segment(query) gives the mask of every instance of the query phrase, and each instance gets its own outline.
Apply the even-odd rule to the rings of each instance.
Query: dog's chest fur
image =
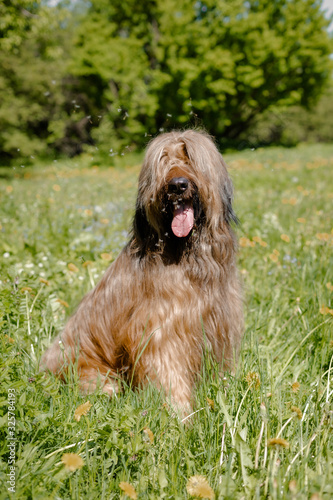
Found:
[[[186,365],[186,359],[191,352],[191,366],[199,369],[204,347],[212,348],[211,338],[216,338],[216,331],[221,328],[220,313],[223,307],[223,297],[225,292],[216,272],[198,282],[198,276],[194,269],[184,263],[167,265],[151,262],[147,266],[142,262],[130,260],[125,249],[108,271],[103,279],[107,280],[110,273],[110,282],[115,285],[109,297],[109,306],[112,310],[112,323],[108,327],[110,332],[104,331],[104,337],[110,335],[118,340],[117,344],[122,346],[122,352],[119,352],[119,364],[130,368],[140,363],[144,371],[151,372],[158,371],[161,360],[169,365],[182,363]],[[128,282],[122,277],[122,290],[117,289],[113,276],[119,274],[118,267],[127,268]],[[125,260],[128,266],[123,266]],[[142,361],[137,361],[139,356]]]

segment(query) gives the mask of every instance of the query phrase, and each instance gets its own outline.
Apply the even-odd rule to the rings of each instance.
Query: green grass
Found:
[[[332,258],[333,146],[303,146],[290,151],[277,148],[226,155],[235,187],[235,205],[241,224],[237,231],[240,239],[239,266],[245,289],[246,330],[237,373],[219,381],[215,367],[206,360],[203,376],[196,390],[196,413],[189,425],[183,425],[169,410],[158,392],[151,386],[137,393],[127,389],[114,400],[98,393],[83,398],[79,393],[75,377],[66,386],[50,375],[38,373],[38,363],[43,352],[81,298],[98,280],[108,265],[110,257],[115,258],[126,241],[134,206],[138,167],[120,168],[85,167],[81,159],[30,169],[0,170],[0,247],[1,263],[0,318],[1,329],[0,410],[1,447],[0,498],[39,499],[110,499],[127,498],[118,485],[123,481],[131,483],[141,499],[192,499],[186,488],[189,478],[195,475],[204,475],[217,498],[327,499],[333,497],[333,413]],[[7,491],[9,449],[8,409],[15,407],[16,493]],[[61,461],[64,453],[76,453],[84,460],[83,468],[69,471]],[[74,410],[89,399],[91,410],[77,422],[74,418]],[[272,438],[283,438],[289,447],[268,445]],[[9,407],[8,389],[15,389],[15,404]]]

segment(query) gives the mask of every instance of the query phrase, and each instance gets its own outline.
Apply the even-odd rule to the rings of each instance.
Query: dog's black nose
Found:
[[[188,187],[189,183],[188,179],[187,179],[183,177],[175,177],[170,180],[169,185],[169,191],[172,193],[180,194],[184,192]]]

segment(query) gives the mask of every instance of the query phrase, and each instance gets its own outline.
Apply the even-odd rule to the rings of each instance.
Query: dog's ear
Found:
[[[149,230],[149,225],[144,207],[137,201],[136,206],[133,222],[133,235],[136,239],[140,246],[146,241],[148,236]]]
[[[223,185],[222,192],[222,197],[224,209],[224,216],[227,223],[229,224],[233,223],[237,225],[239,222],[239,220],[233,209],[232,202],[233,204],[233,186],[232,182],[228,176]]]
[[[158,236],[156,232],[148,220],[144,206],[137,200],[135,213],[134,215],[132,229],[131,234],[135,241],[135,245],[140,251],[144,253],[150,248],[155,248],[155,244],[158,240]]]

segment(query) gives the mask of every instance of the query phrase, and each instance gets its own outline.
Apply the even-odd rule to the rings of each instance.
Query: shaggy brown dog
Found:
[[[125,378],[136,387],[150,381],[170,395],[179,407],[190,408],[192,391],[197,376],[200,372],[204,349],[208,348],[224,370],[232,368],[238,354],[243,328],[242,301],[235,260],[236,242],[230,224],[237,219],[232,208],[232,185],[223,159],[209,136],[205,133],[189,130],[163,134],[152,140],[148,147],[140,175],[136,208],[130,240],[116,260],[108,269],[95,289],[86,295],[60,335],[44,355],[42,361],[43,368],[62,376],[72,362],[77,366],[82,390],[91,392],[99,384],[110,394],[118,390],[118,378]]]

